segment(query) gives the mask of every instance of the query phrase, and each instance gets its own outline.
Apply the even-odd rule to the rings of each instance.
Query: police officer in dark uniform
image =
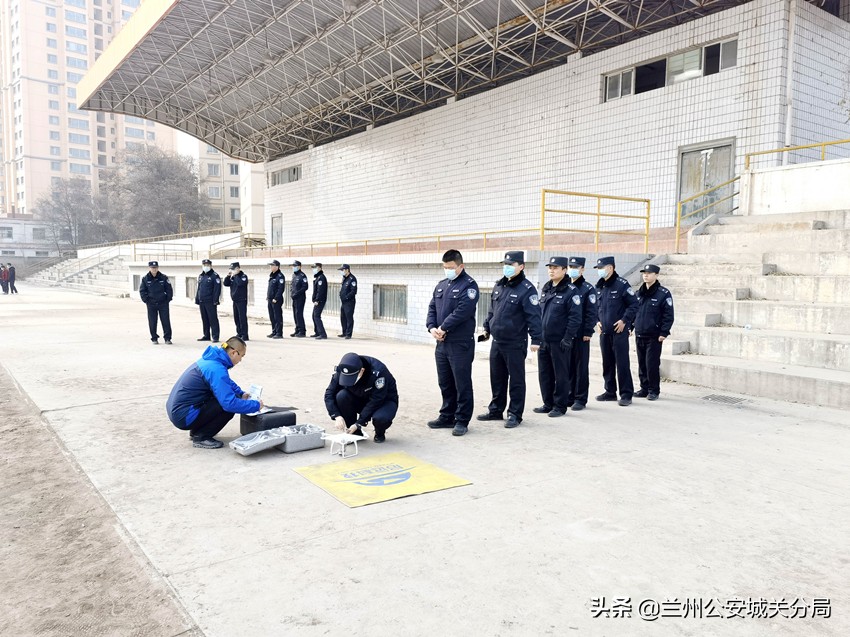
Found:
[[[337,336],[349,339],[352,337],[354,321],[354,312],[356,303],[357,285],[357,279],[351,272],[348,264],[343,264],[338,270],[343,273],[343,278],[339,294],[341,303],[340,312],[340,317],[342,333]]]
[[[304,318],[304,309],[306,302],[306,292],[309,286],[307,277],[301,270],[301,262],[296,260],[292,264],[293,272],[291,280],[290,293],[292,300],[292,307],[295,326],[295,331],[290,335],[294,337],[306,337],[306,328]]]
[[[619,384],[620,398],[617,403],[623,407],[631,404],[634,390],[629,361],[629,331],[637,311],[637,300],[628,281],[618,276],[615,269],[615,261],[613,256],[599,258],[596,265],[599,280],[596,285],[598,302],[598,326],[600,330],[600,342],[605,392],[595,398],[599,401],[617,401],[617,389]]]
[[[543,338],[537,289],[524,277],[524,253],[520,251],[506,252],[503,264],[503,277],[494,286],[491,298],[491,307],[484,325],[484,334],[478,337],[478,341],[486,341],[492,335],[494,340],[490,352],[490,377],[492,396],[487,413],[478,415],[477,420],[502,420],[504,409],[508,407],[508,417],[504,427],[513,429],[522,422],[526,394],[525,363],[529,334],[531,338],[531,352],[537,352]],[[510,389],[510,404],[508,405],[508,389]]]
[[[324,395],[325,404],[330,418],[337,422],[337,427],[355,435],[363,435],[362,429],[371,420],[375,430],[374,441],[379,444],[385,442],[385,432],[391,425],[398,409],[399,398],[395,379],[386,366],[379,359],[347,352],[336,367]]]
[[[543,336],[543,341],[538,352],[538,370],[540,389],[544,404],[532,410],[537,413],[548,413],[549,417],[559,417],[566,414],[569,396],[572,385],[570,373],[570,361],[576,335],[581,325],[581,297],[577,289],[567,276],[568,257],[552,256],[547,264],[549,281],[544,284],[539,299]]]
[[[474,406],[472,375],[472,364],[474,357],[474,334],[476,326],[476,312],[479,295],[478,285],[474,279],[466,273],[462,255],[458,250],[447,250],[442,258],[445,277],[436,285],[428,309],[426,327],[436,341],[435,357],[442,402],[438,418],[427,423],[431,429],[452,428],[454,436],[461,436],[467,433]]]
[[[657,400],[660,393],[660,359],[663,342],[669,335],[674,321],[673,299],[669,290],[661,286],[657,279],[660,269],[658,265],[648,264],[641,269],[643,283],[637,292],[638,308],[633,327],[636,338],[640,385],[641,389],[634,393],[634,397],[645,397],[652,401]]]
[[[221,278],[212,268],[212,261],[205,258],[202,262],[202,273],[198,275],[195,302],[199,307],[202,320],[203,336],[197,341],[219,341],[220,327],[217,312],[221,294]]]
[[[230,293],[233,304],[233,313],[235,325],[238,337],[245,341],[249,341],[248,330],[247,309],[249,278],[241,269],[239,262],[233,262],[230,267],[230,271],[223,281],[223,285],[230,288]]]
[[[575,337],[570,359],[570,372],[571,384],[566,404],[575,411],[583,410],[586,406],[589,393],[589,375],[590,343],[598,320],[597,303],[597,291],[594,285],[586,281],[583,276],[586,259],[582,257],[571,257],[568,266],[568,275],[581,298],[582,322]]]
[[[139,289],[141,300],[146,304],[150,334],[152,343],[158,344],[159,336],[157,332],[157,316],[162,325],[165,344],[172,344],[172,331],[170,320],[169,304],[173,297],[173,290],[167,276],[158,271],[158,261],[149,261],[148,266],[150,271],[141,279]]]
[[[312,297],[313,308],[312,313],[312,319],[314,326],[314,334],[310,336],[319,340],[327,339],[327,335],[322,320],[322,313],[327,300],[327,280],[322,270],[322,264],[317,262],[313,265],[312,270],[314,275],[314,279]]]
[[[267,291],[267,302],[269,318],[272,326],[272,331],[266,337],[276,339],[282,339],[283,320],[282,316],[283,298],[286,286],[285,277],[280,270],[280,262],[276,259],[268,263],[270,270]]]

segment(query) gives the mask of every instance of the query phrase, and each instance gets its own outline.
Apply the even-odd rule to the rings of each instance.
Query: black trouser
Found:
[[[225,411],[217,400],[214,396],[201,407],[200,412],[196,418],[189,427],[190,434],[195,439],[210,438],[218,434],[233,417],[233,413]]]
[[[345,419],[346,425],[350,427],[355,423],[363,409],[370,400],[366,397],[359,397],[346,389],[342,389],[336,394],[335,403],[340,415]],[[371,420],[376,434],[383,434],[391,426],[398,409],[398,402],[386,401],[372,414]]]
[[[492,399],[488,407],[488,412],[502,415],[507,405],[508,413],[516,416],[518,420],[522,420],[525,403],[526,388],[525,369],[525,361],[527,349],[527,341],[511,342],[506,343],[494,340],[491,346],[490,355],[490,381],[492,393]],[[508,389],[510,393],[510,404],[508,404]]]
[[[610,332],[600,334],[600,343],[602,358],[604,385],[605,393],[616,396],[618,384],[621,398],[631,398],[634,391],[629,359],[629,337],[628,330],[624,329],[621,333]]]
[[[14,280],[10,280],[9,282],[10,292],[13,293],[17,294],[18,293],[17,289],[15,285],[15,281]]]
[[[560,341],[547,341],[544,347],[538,350],[538,371],[540,388],[544,405],[564,412],[569,404],[569,396],[571,387],[570,366],[571,350],[561,352]]]
[[[641,389],[645,390],[649,393],[660,394],[660,360],[663,343],[658,340],[659,336],[653,336],[649,337],[636,337],[638,362],[639,370],[639,378]]]
[[[584,341],[582,336],[574,338],[572,350],[570,354],[570,376],[571,382],[566,404],[569,406],[576,404],[586,405],[588,399],[589,389],[589,375],[590,341]]]
[[[299,295],[299,296],[292,298],[292,307],[295,326],[294,334],[299,334],[306,335],[306,328],[304,318],[304,310],[306,298],[304,294]]]
[[[233,316],[237,333],[237,336],[244,339],[248,337],[247,303],[247,300],[242,301],[233,301]]]
[[[158,340],[159,336],[157,332],[157,317],[159,317],[163,330],[163,335],[165,340],[171,340],[172,336],[172,330],[170,322],[170,317],[169,304],[165,303],[160,305],[149,304],[147,304],[147,313],[150,333],[152,342]]]
[[[273,303],[271,299],[267,301],[268,313],[272,328],[272,334],[274,335],[283,336],[283,329],[282,306],[283,302],[282,299],[274,299],[278,302]]]
[[[6,280],[2,280],[1,282],[0,280],[0,286],[2,286],[3,292],[4,294],[8,294],[9,285],[7,281]]]
[[[314,334],[318,336],[327,336],[322,319],[322,313],[325,306],[325,302],[323,302],[313,306],[312,315],[312,319],[314,326]]]
[[[355,300],[343,301],[340,308],[340,318],[342,333],[345,336],[352,336],[354,321]]]
[[[202,320],[203,332],[203,337],[218,342],[220,335],[220,327],[217,312],[216,304],[213,302],[202,302],[198,304]]]
[[[472,364],[474,357],[474,340],[471,336],[467,339],[437,342],[435,353],[438,381],[442,397],[442,404],[440,410],[440,420],[447,422],[453,422],[467,426],[473,414],[474,402],[472,376]]]

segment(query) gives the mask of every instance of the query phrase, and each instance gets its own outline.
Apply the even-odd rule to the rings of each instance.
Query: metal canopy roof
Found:
[[[83,108],[140,116],[183,130],[231,156],[255,162],[275,159],[364,130],[366,126],[386,123],[444,104],[447,98],[468,96],[564,62],[571,53],[589,54],[662,29],[744,3],[749,0],[412,0],[146,0],[79,86]]]

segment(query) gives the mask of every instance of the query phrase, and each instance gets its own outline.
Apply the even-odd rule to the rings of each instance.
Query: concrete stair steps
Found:
[[[761,233],[781,231],[805,232],[813,230],[827,229],[827,222],[819,220],[776,222],[770,220],[770,216],[762,216],[763,222],[759,223],[735,224],[719,224],[708,226],[706,229],[708,235],[717,235],[726,234],[739,235],[747,233]]]
[[[777,267],[773,264],[702,263],[676,264],[669,263],[661,265],[661,272],[659,278],[666,282],[671,276],[682,277],[687,277],[696,282],[701,282],[707,277],[735,276],[746,277],[762,276],[775,273]]]
[[[768,223],[790,223],[819,220],[825,222],[829,228],[843,228],[850,229],[850,210],[835,211],[788,213],[764,215],[750,215],[746,216],[732,215],[719,218],[719,225],[758,225]]]
[[[675,274],[669,275],[662,272],[658,280],[662,286],[672,289],[680,289],[691,287],[729,288],[736,287],[749,287],[752,281],[758,278],[752,275],[743,275],[730,273],[716,274],[708,273],[701,275],[696,273],[687,275],[681,274]]]
[[[125,298],[130,296],[130,291],[101,286],[74,284],[76,283],[63,282],[59,287],[75,290],[76,291],[90,293],[102,296],[109,296],[121,298]]]
[[[680,311],[677,309],[675,313],[675,320],[673,328],[673,333],[678,333],[681,326],[706,327],[718,325],[722,322],[722,313],[713,313],[686,311]]]
[[[791,301],[777,301],[743,300],[731,301],[711,299],[694,299],[678,298],[675,305],[690,312],[722,315],[721,324],[727,325],[744,326],[749,325],[753,328],[787,330],[833,334],[850,334],[850,304],[806,303]]]
[[[850,373],[850,335],[809,333],[786,330],[748,329],[737,327],[713,327],[676,330],[674,325],[675,336],[691,343],[691,351],[700,355],[717,356],[839,370]]]
[[[696,265],[703,267],[706,265],[716,265],[716,264],[729,266],[748,265],[762,265],[762,263],[772,263],[772,261],[763,261],[761,254],[751,253],[742,253],[731,256],[728,254],[667,254],[667,263],[670,265]],[[663,273],[666,266],[661,266]]]
[[[690,237],[689,253],[694,255],[705,254],[722,254],[755,253],[762,254],[768,251],[791,251],[814,252],[847,250],[850,246],[850,229],[825,229],[806,232],[792,231],[785,231],[758,233],[747,233],[743,235],[722,234],[718,235],[706,234]]]
[[[831,303],[850,304],[850,275],[836,275],[814,276],[803,275],[801,276],[768,276],[755,279],[750,283],[751,297],[755,299],[774,300],[779,301],[790,300],[808,303]]]
[[[850,372],[809,367],[718,356],[686,355],[675,356],[665,353],[662,357],[661,371],[663,377],[681,382],[748,395],[786,401],[845,409],[850,409]]]
[[[675,299],[679,297],[691,299],[705,299],[738,300],[750,298],[750,289],[746,287],[736,287],[730,284],[725,287],[703,287],[690,285],[684,286],[680,286],[672,285],[667,282],[662,281],[662,285],[670,289]],[[697,282],[691,280],[691,284]]]
[[[836,251],[834,247],[828,250],[820,251],[804,251],[800,250],[772,251],[764,253],[763,257],[766,263],[772,263],[776,265],[778,273],[818,273],[822,272],[841,273],[850,272],[850,251]]]

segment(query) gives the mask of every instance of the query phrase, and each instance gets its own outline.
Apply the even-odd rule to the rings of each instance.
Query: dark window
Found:
[[[719,73],[720,69],[720,43],[705,47],[704,75],[711,75]]]
[[[636,67],[635,72],[635,88],[634,93],[637,94],[665,87],[666,79],[667,62],[665,58],[652,63]]]

